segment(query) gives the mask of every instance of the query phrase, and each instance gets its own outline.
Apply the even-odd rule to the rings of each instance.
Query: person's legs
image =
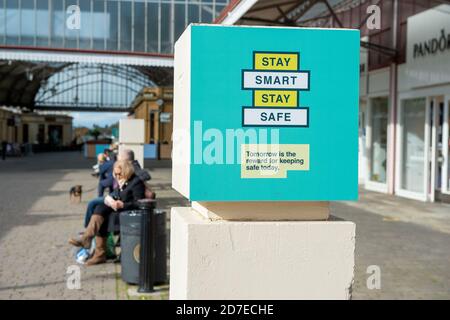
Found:
[[[101,237],[107,237],[108,235],[109,219],[111,215],[107,215],[109,216],[104,216],[104,222],[100,228],[98,234]]]
[[[106,262],[107,244],[107,237],[97,236],[96,235],[95,240],[96,245],[93,256],[86,261],[85,265],[88,266],[99,264]]]
[[[103,197],[105,188],[102,184],[103,183],[99,182],[98,187],[98,197]]]
[[[90,248],[92,240],[98,233],[102,225],[105,220],[113,210],[113,209],[103,204],[96,205],[96,207],[88,225],[85,231],[80,240],[74,239],[73,238],[69,239],[69,243],[75,246],[87,248]]]
[[[87,206],[87,210],[86,210],[84,227],[87,228],[88,224],[96,206],[104,203],[104,198],[102,197],[97,197],[89,202]]]
[[[86,261],[86,266],[94,265],[106,262],[107,258],[107,245],[108,227],[108,223],[109,217],[112,211],[104,212],[103,218],[104,216],[104,221],[101,226],[95,238],[96,245],[95,250],[93,256]]]

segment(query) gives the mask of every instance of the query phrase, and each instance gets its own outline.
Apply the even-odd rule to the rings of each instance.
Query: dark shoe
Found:
[[[86,229],[84,233],[81,237],[80,240],[72,239],[74,238],[69,239],[69,244],[73,245],[77,247],[82,247],[88,250],[91,246],[92,239],[95,237],[104,221],[104,219],[101,215],[94,214],[91,218],[89,224]]]
[[[77,247],[82,247],[83,245],[81,241],[73,238],[71,238],[68,240],[69,244],[70,244]]]
[[[95,238],[96,242],[96,246],[95,249],[94,254],[91,258],[87,260],[85,265],[88,266],[99,264],[106,262],[106,252],[107,238],[105,237],[96,236]]]

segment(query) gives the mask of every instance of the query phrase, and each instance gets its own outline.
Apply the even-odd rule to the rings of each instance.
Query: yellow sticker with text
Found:
[[[254,69],[257,70],[298,70],[299,64],[298,57],[298,53],[274,53],[254,52]]]
[[[298,103],[298,91],[286,90],[254,90],[254,102],[253,106],[258,107],[297,107]]]
[[[250,178],[287,178],[288,172],[291,171],[309,171],[310,145],[308,144],[241,144],[241,178],[247,179]]]

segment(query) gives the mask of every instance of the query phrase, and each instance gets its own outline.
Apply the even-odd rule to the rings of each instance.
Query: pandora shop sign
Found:
[[[407,26],[407,73],[408,79],[412,87],[450,82],[450,5],[442,5],[423,12],[409,18]]]
[[[413,58],[424,57],[428,55],[432,55],[436,54],[443,53],[447,50],[450,50],[450,32],[447,34],[445,29],[442,29],[439,36],[428,40],[424,42],[415,43],[413,47]]]

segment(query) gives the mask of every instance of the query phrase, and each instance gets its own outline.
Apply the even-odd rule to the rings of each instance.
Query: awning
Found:
[[[366,11],[367,7],[372,2],[360,0],[233,0],[221,13],[214,23],[225,25],[247,25],[270,26],[297,27],[340,28],[346,28],[359,29],[361,32],[361,36],[367,36],[369,31],[365,24],[367,17]],[[388,59],[392,59],[396,57],[398,51],[385,44],[383,45],[366,41],[361,41],[361,47],[380,53]]]
[[[309,22],[319,19],[328,18],[331,16],[330,11],[334,14],[339,11],[355,5],[361,2],[361,0],[289,0],[234,0],[225,8],[216,20],[215,23],[227,25],[237,25],[241,24],[250,25],[272,25],[295,26],[311,26]]]
[[[101,64],[124,65],[156,67],[174,67],[173,55],[153,54],[138,54],[134,53],[120,54],[112,52],[99,52],[87,50],[53,49],[26,47],[20,47],[0,46],[0,60],[12,60],[34,62],[71,63],[88,63]]]

